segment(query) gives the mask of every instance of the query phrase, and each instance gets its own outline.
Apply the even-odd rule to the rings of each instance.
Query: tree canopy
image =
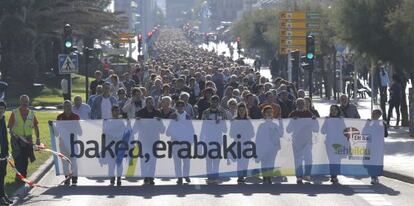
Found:
[[[93,42],[94,39],[106,39],[116,33],[116,25],[120,24],[116,14],[106,10],[107,6],[112,2],[108,0],[3,0],[0,3],[0,40],[2,47],[2,61],[0,66],[2,73],[9,78],[16,79],[26,78],[28,84],[35,81],[39,74],[57,66],[56,58],[61,49],[61,35],[63,30],[63,26],[68,23],[72,25],[75,39]]]

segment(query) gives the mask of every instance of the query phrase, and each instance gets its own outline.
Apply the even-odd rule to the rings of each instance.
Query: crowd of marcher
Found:
[[[153,47],[150,59],[131,68],[129,72],[118,74],[113,69],[104,74],[100,71],[95,71],[95,80],[90,83],[90,94],[87,102],[83,102],[81,96],[75,96],[73,103],[67,99],[63,105],[63,113],[58,116],[56,120],[73,120],[127,118],[203,119],[209,120],[301,118],[319,118],[319,112],[313,107],[311,98],[307,97],[304,90],[296,88],[295,84],[281,78],[269,79],[263,76],[251,66],[239,64],[231,58],[202,49],[190,43],[180,30],[164,30],[159,36]],[[37,127],[37,120],[34,114],[28,108],[29,100],[28,96],[21,96],[21,107],[14,110],[8,124],[11,136],[26,138],[32,142],[32,132],[19,127],[25,124],[30,128]],[[360,118],[357,107],[349,103],[348,96],[344,95],[340,97],[340,105],[332,105],[330,117]],[[20,151],[13,156],[17,164],[16,167],[23,175],[27,174],[27,161],[33,152],[29,149]],[[121,178],[112,177],[110,185],[121,185]],[[13,140],[21,142],[20,138],[12,138],[12,149],[16,150],[21,144],[13,144]],[[75,176],[66,181],[65,185],[70,185],[70,179],[75,186],[78,180]],[[0,119],[4,123],[4,117],[1,111],[6,105],[0,102]],[[144,178],[144,184],[154,184],[154,178]],[[245,182],[245,175],[240,175],[237,182],[241,183]],[[332,173],[331,182],[338,183],[336,175]],[[297,184],[303,184],[303,177],[297,177]],[[263,183],[271,183],[271,178],[263,178]],[[208,178],[208,182],[216,182],[215,178]],[[183,178],[178,178],[177,183],[182,184]],[[8,153],[1,150],[2,158]],[[190,178],[184,177],[185,181],[190,182]],[[373,178],[373,184],[379,180]],[[38,129],[35,136],[39,138]]]

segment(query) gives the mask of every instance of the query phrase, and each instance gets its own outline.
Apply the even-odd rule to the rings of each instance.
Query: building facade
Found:
[[[177,27],[179,27],[186,23],[186,21],[192,15],[192,11],[194,4],[197,0],[166,0],[166,22],[168,26]]]

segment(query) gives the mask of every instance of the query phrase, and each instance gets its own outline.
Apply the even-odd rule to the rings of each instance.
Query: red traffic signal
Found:
[[[236,40],[237,43],[240,43],[241,42],[241,38],[239,37],[237,37]]]

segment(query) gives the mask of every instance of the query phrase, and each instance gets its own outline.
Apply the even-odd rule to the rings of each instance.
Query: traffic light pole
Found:
[[[308,64],[310,64],[309,75],[309,82],[308,80],[309,88],[309,98],[312,99],[313,93],[313,78],[314,62],[312,61]]]
[[[70,55],[71,51],[71,49],[73,46],[72,32],[72,28],[71,25],[67,24],[64,27],[64,34],[63,32],[64,38],[64,46],[63,53],[69,55]],[[66,74],[64,78],[66,78],[68,87],[68,93],[66,98],[63,99],[67,100],[71,100],[72,94],[72,83],[71,74]]]
[[[313,88],[313,72],[314,68],[315,50],[315,37],[312,35],[310,35],[306,37],[306,58],[307,62],[309,65],[309,82],[308,80],[309,88],[309,98],[313,99],[312,98]]]

